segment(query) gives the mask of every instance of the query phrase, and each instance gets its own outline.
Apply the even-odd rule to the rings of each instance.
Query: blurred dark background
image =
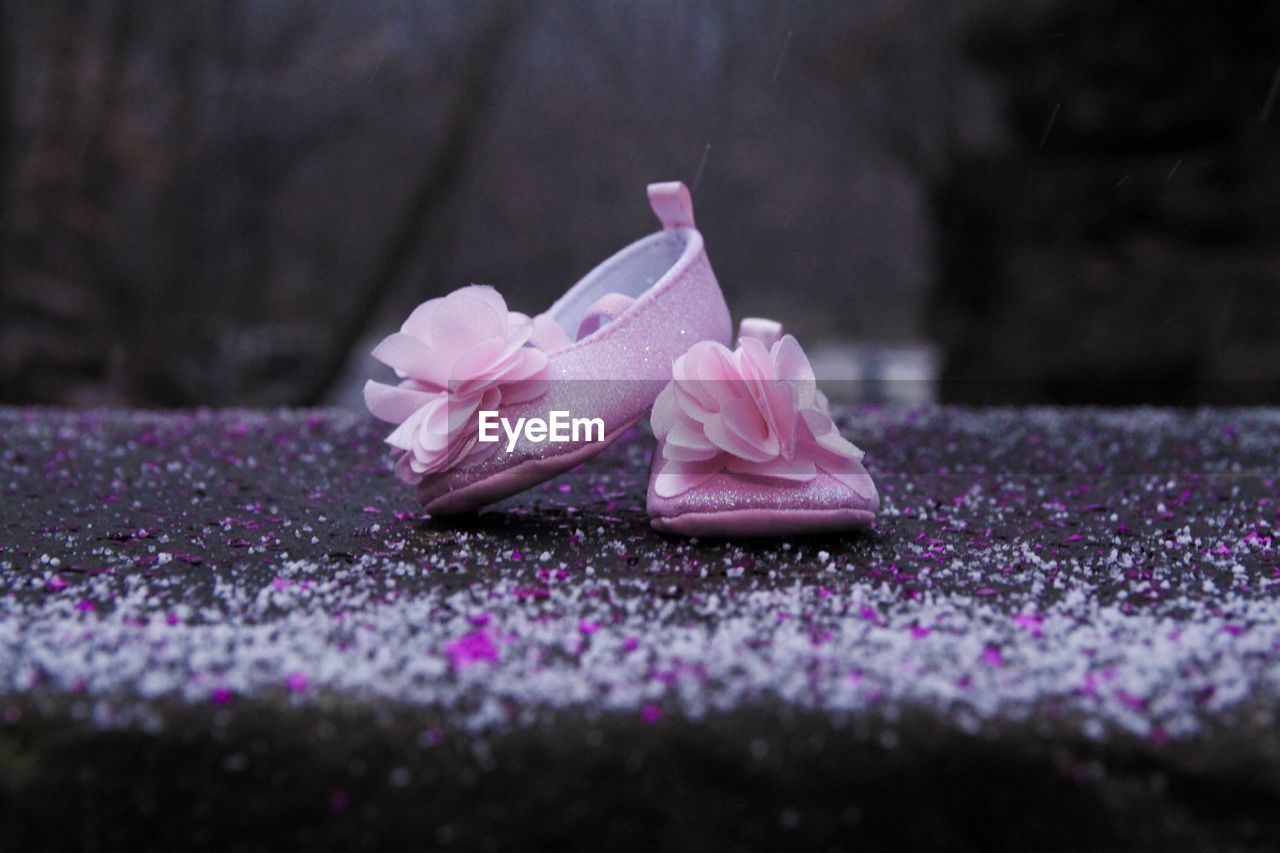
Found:
[[[694,186],[698,220],[734,313],[778,316],[802,339],[825,377],[881,379],[881,391],[971,402],[1280,403],[1280,2],[1009,0],[810,2],[380,2],[376,0],[9,0],[0,6],[0,402],[161,406],[311,404],[354,400],[371,346],[419,301],[474,281],[496,284],[514,308],[535,314],[607,254],[657,228],[643,195],[646,182],[679,178]]]

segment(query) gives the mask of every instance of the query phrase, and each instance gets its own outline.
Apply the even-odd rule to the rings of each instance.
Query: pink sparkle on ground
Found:
[[[68,586],[67,582],[60,577],[54,576],[46,583],[46,587],[50,590],[55,592],[64,589]]]
[[[87,599],[82,599],[76,604],[76,609],[82,612],[91,612],[96,609],[96,605],[91,601]]]
[[[1013,621],[1019,626],[1029,630],[1036,637],[1040,636],[1044,620],[1041,616],[1034,614],[1020,614],[1013,617]]]
[[[625,652],[631,652],[638,648],[639,644],[639,639],[633,635],[625,639],[622,647]]]
[[[643,706],[641,713],[644,720],[648,723],[655,723],[661,719],[663,711],[660,705],[651,703]]]
[[[1086,672],[1081,685],[1081,691],[1086,695],[1092,698],[1097,699],[1100,695],[1097,684],[1097,679],[1093,672]]]
[[[498,659],[497,648],[485,630],[476,630],[448,644],[446,650],[455,668],[462,669],[483,661],[492,663],[496,663]]]
[[[303,672],[295,671],[290,673],[286,676],[285,683],[286,687],[292,692],[301,692],[306,690],[309,684],[309,679]]]
[[[225,705],[229,703],[233,696],[232,691],[224,687],[220,687],[213,690],[210,697],[212,702],[217,705]]]
[[[1115,691],[1115,695],[1118,700],[1126,706],[1134,710],[1145,710],[1148,704],[1147,700],[1141,697],[1131,694],[1121,689]]]
[[[600,629],[599,623],[589,620],[582,620],[579,624],[578,628],[580,632],[586,635],[594,634],[596,632]]]
[[[983,661],[989,665],[995,667],[1000,667],[1004,665],[1004,659],[1002,654],[999,649],[992,647],[987,647],[983,652],[981,656]]]

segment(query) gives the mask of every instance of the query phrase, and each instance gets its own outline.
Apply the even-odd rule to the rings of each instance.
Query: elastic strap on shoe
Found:
[[[579,323],[576,339],[580,340],[618,317],[632,305],[635,300],[621,293],[609,293],[599,299],[588,308]]]
[[[580,321],[574,338],[570,339],[558,322],[545,312],[532,318],[533,332],[530,338],[530,344],[542,350],[550,352],[558,350],[586,337],[614,320],[629,308],[635,300],[623,294],[617,293],[608,293],[587,308]]]

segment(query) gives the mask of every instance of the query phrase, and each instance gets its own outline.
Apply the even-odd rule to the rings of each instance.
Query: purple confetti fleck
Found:
[[[1135,710],[1145,710],[1148,704],[1146,700],[1122,690],[1117,690],[1115,694],[1118,699],[1126,706]]]
[[[455,668],[464,669],[480,662],[496,663],[498,659],[497,649],[489,635],[484,630],[476,630],[448,644],[447,651]]]
[[[1021,627],[1029,630],[1033,636],[1037,637],[1041,636],[1044,620],[1041,616],[1034,614],[1021,614],[1013,616],[1013,621]]]

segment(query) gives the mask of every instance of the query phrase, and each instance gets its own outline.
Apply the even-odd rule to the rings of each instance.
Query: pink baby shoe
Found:
[[[395,470],[402,480],[417,486],[419,499],[431,515],[465,512],[541,483],[601,451],[648,411],[669,375],[672,361],[697,341],[728,341],[731,330],[729,313],[694,221],[691,197],[683,183],[650,184],[647,195],[664,229],[629,245],[590,272],[544,313],[531,318],[509,310],[502,296],[492,288],[474,285],[419,305],[400,329],[376,346],[373,356],[394,369],[401,380],[397,386],[368,381],[364,389],[365,403],[374,415],[397,426],[387,439],[396,456]],[[550,440],[545,431],[498,428],[497,418],[509,425],[538,420],[551,425],[556,418],[600,422],[568,431],[566,441]]]
[[[647,504],[652,526],[659,531],[695,536],[767,536],[834,531],[869,526],[880,504],[877,491],[862,462],[863,453],[839,434],[805,353],[792,335],[783,335],[780,323],[750,318],[742,323],[738,350],[731,350],[717,341],[698,342],[672,364],[672,378],[653,404],[652,426],[659,443],[653,458]]]

